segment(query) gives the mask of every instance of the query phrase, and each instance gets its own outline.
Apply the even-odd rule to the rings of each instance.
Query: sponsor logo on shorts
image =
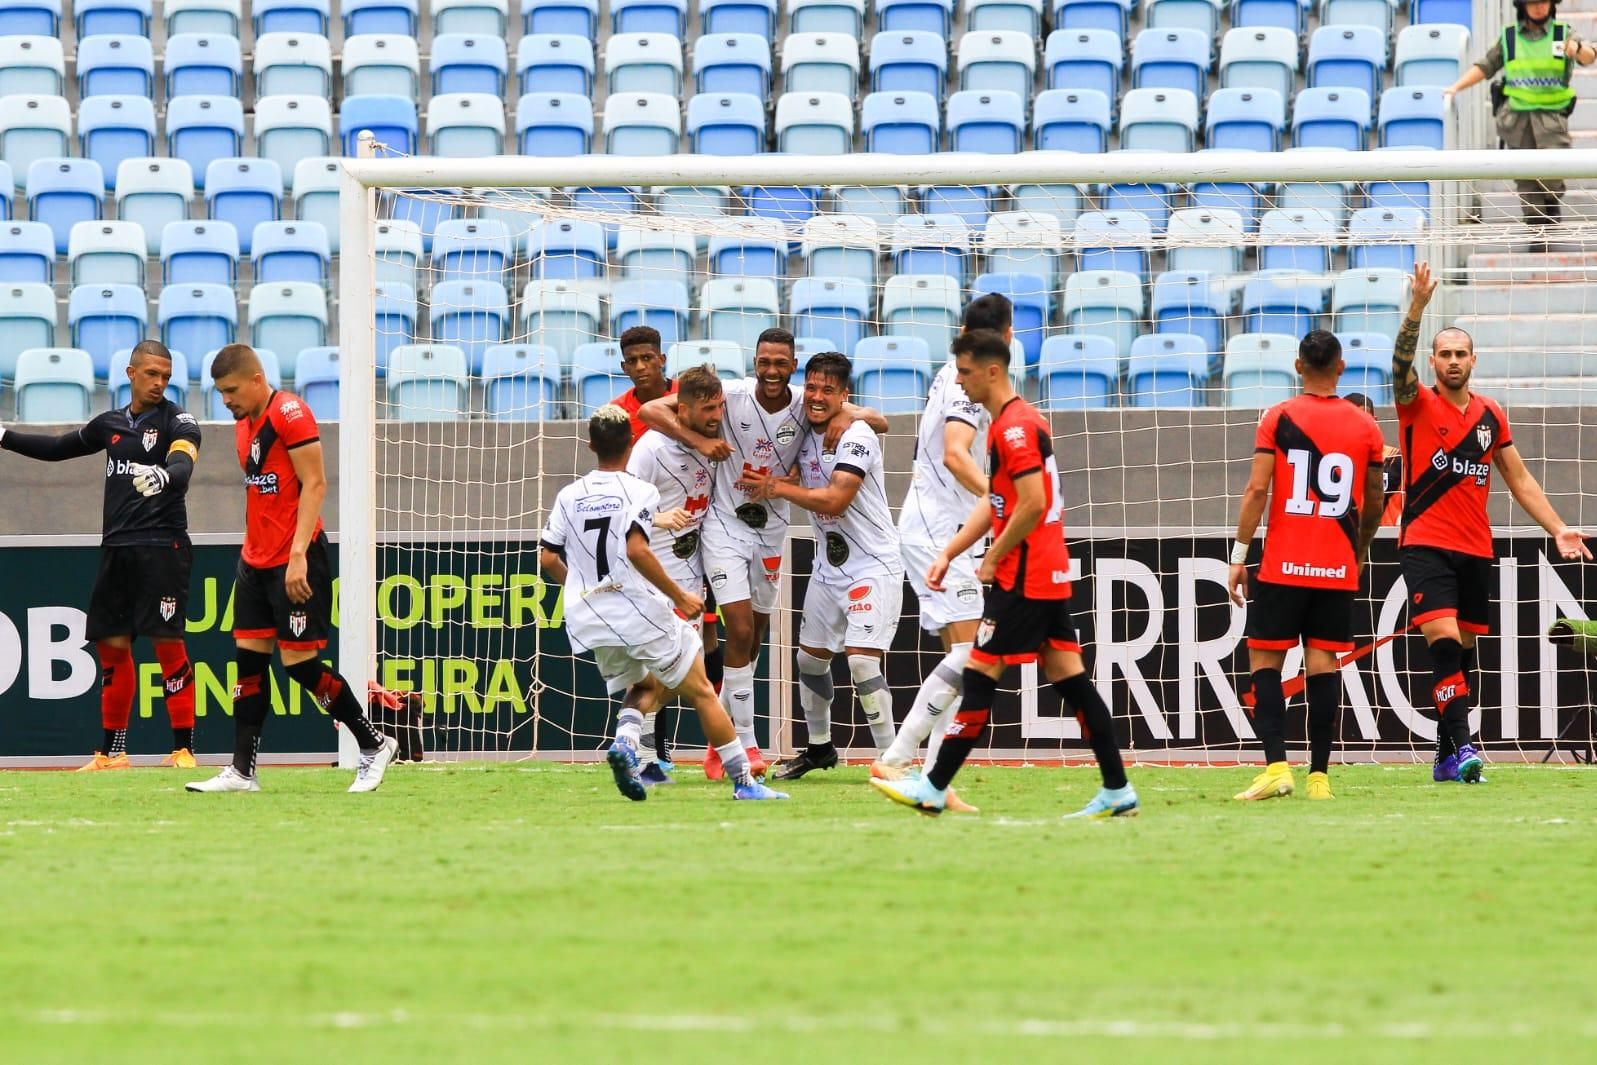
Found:
[[[1281,563],[1282,576],[1289,576],[1324,579],[1345,579],[1347,575],[1347,565],[1332,567],[1287,561]]]
[[[984,646],[991,640],[995,632],[996,626],[995,619],[983,618],[976,633],[975,642],[976,646]]]
[[[158,442],[159,438],[159,432],[156,428],[152,427],[145,430],[142,435],[142,446],[146,452],[151,451]]]
[[[1422,603],[1424,596],[1424,592],[1416,592],[1413,596],[1413,602],[1416,606]]]
[[[709,575],[709,581],[712,587],[716,589],[722,588],[727,582],[729,578],[729,574],[722,570],[714,570]]]
[[[1052,584],[1057,585],[1067,585],[1070,581],[1068,572],[1055,570],[1051,571],[1050,578]]]
[[[970,584],[965,584],[958,587],[955,591],[955,595],[958,601],[963,604],[974,604],[979,598],[980,594],[980,590],[978,586]]]
[[[159,601],[158,608],[159,614],[163,620],[170,622],[175,617],[176,611],[176,601],[174,597],[164,597]]]
[[[290,614],[289,619],[289,629],[292,635],[297,638],[301,636],[305,633],[308,623],[306,614],[302,611],[295,611]]]
[[[849,590],[847,594],[849,599],[855,601],[868,597],[871,593],[872,589],[869,584],[854,587]]]
[[[781,556],[763,557],[761,561],[766,581],[770,584],[778,584],[780,579]]]

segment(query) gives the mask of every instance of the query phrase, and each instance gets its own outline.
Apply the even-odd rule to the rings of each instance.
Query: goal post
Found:
[[[1100,684],[1140,759],[1205,762],[1251,757],[1239,615],[1223,603],[1224,561],[1259,409],[1291,384],[1290,355],[1307,324],[1335,329],[1376,388],[1407,296],[1396,262],[1431,260],[1444,282],[1426,317],[1424,341],[1444,322],[1482,323],[1480,381],[1507,406],[1521,450],[1568,522],[1594,524],[1582,457],[1597,419],[1597,378],[1581,362],[1597,345],[1597,257],[1573,249],[1538,258],[1515,250],[1540,236],[1503,205],[1515,179],[1597,181],[1597,151],[1518,152],[1405,150],[896,156],[357,158],[344,160],[340,236],[339,655],[345,673],[423,691],[437,748],[454,757],[592,756],[614,722],[591,663],[578,664],[560,630],[558,595],[536,574],[537,534],[557,489],[586,468],[583,423],[595,404],[629,387],[614,355],[585,388],[590,359],[628,324],[659,324],[672,368],[711,360],[730,379],[750,368],[753,336],[768,324],[795,329],[801,362],[821,344],[876,359],[863,400],[893,411],[885,452],[895,513],[907,484],[917,405],[964,304],[980,290],[1032,295],[1041,320],[1017,321],[1017,379],[1053,420],[1082,589],[1076,607]],[[1590,668],[1542,636],[1557,617],[1585,618],[1585,571],[1546,558],[1540,532],[1501,490],[1493,493],[1502,635],[1482,653],[1488,692],[1478,711],[1490,750],[1530,758],[1551,748],[1584,694]],[[1426,758],[1435,723],[1423,704],[1417,636],[1397,636],[1347,667],[1341,758]],[[763,689],[762,736],[775,746],[791,735],[788,656],[814,546],[799,512]],[[1012,694],[988,757],[1055,761],[1084,747],[1049,691]],[[841,227],[825,250],[866,252],[864,274],[821,278],[863,288],[858,304],[804,304],[816,243],[810,213],[870,218],[870,227]],[[1404,607],[1391,530],[1383,532],[1359,621],[1362,643],[1402,630]],[[899,718],[937,654],[908,593],[888,671]],[[870,752],[841,668],[837,713],[859,756]],[[1160,287],[1192,273],[1206,298],[1178,315]],[[557,226],[603,234],[599,245],[553,249],[535,235]],[[1558,229],[1559,248],[1584,248],[1597,229],[1574,213]],[[775,297],[718,303],[710,286],[734,278]],[[1089,337],[1063,369],[1037,354],[1052,340]],[[990,280],[1039,262],[1040,291]],[[992,225],[1000,214],[1045,220],[1033,230]],[[495,377],[498,358],[523,359],[524,374]],[[1378,394],[1378,416],[1395,444],[1393,407]],[[1343,295],[1338,282],[1364,271],[1363,296]],[[882,353],[903,350],[923,361],[905,371]],[[771,266],[754,265],[754,246],[775,247]],[[1106,350],[1110,368],[1098,380],[1092,357]],[[898,219],[925,227],[919,244]],[[924,302],[894,303],[912,286]],[[900,214],[871,216],[896,198]]]

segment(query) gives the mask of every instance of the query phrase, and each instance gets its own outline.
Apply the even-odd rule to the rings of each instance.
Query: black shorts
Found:
[[[1253,649],[1286,651],[1302,643],[1309,648],[1342,654],[1353,649],[1353,612],[1357,592],[1350,589],[1328,589],[1283,584],[1255,579],[1252,584],[1252,601],[1248,609],[1246,628],[1248,646]]]
[[[1460,630],[1482,636],[1489,632],[1490,593],[1495,560],[1431,547],[1403,547],[1399,553],[1400,568],[1407,588],[1411,624],[1419,625],[1436,618],[1456,617]]]
[[[331,627],[332,585],[327,538],[319,534],[310,544],[307,553],[307,579],[313,592],[309,601],[300,605],[290,601],[284,584],[287,565],[261,569],[246,564],[241,558],[237,567],[234,591],[234,639],[275,639],[280,647],[289,650],[320,650],[327,645]]]
[[[970,656],[972,661],[981,664],[1020,664],[1035,661],[1043,648],[1079,652],[1081,648],[1068,599],[1031,599],[993,585],[986,592],[982,617]]]
[[[143,636],[162,639],[183,639],[185,632],[193,550],[186,538],[158,546],[104,547],[87,614],[85,638],[92,641],[119,636]]]

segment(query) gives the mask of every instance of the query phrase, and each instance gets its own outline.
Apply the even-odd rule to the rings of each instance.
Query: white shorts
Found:
[[[929,632],[939,633],[949,624],[961,621],[979,621],[983,615],[983,591],[976,575],[976,564],[968,552],[954,558],[943,581],[943,591],[932,591],[926,584],[926,572],[940,553],[940,548],[905,540],[901,542],[901,555],[906,568],[906,575],[919,601],[921,627]]]
[[[743,544],[727,540],[704,538],[701,542],[701,552],[708,588],[718,605],[750,601],[754,612],[770,616],[775,610],[781,579],[782,555],[780,547],[773,548],[760,544]]]
[[[652,672],[668,689],[674,689],[684,681],[702,650],[702,641],[696,627],[673,611],[666,611],[663,630],[652,628],[650,635],[627,647],[603,646],[592,649],[599,670],[611,694],[620,693],[641,682]]]
[[[863,578],[846,585],[833,585],[812,581],[807,585],[798,642],[802,645],[836,653],[851,647],[886,651],[891,647],[901,614],[903,582],[901,574],[892,576]]]

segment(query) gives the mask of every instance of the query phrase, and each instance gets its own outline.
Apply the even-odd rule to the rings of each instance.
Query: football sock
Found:
[[[1470,692],[1468,680],[1462,669],[1463,651],[1460,643],[1450,638],[1442,638],[1431,643],[1430,648],[1434,686],[1433,699],[1439,718],[1439,731],[1446,731],[1455,751],[1469,744],[1471,739],[1469,730]]]
[[[175,726],[172,730],[173,734],[173,750],[188,750],[192,752],[194,742],[193,737],[194,731],[193,727],[180,728]]]
[[[1262,669],[1252,673],[1251,679],[1255,702],[1253,717],[1254,729],[1263,749],[1266,764],[1286,761],[1285,732],[1285,702],[1280,671],[1276,669]]]
[[[820,659],[801,649],[797,652],[796,659],[801,685],[799,693],[807,728],[809,746],[825,747],[831,743],[830,723],[834,689],[829,660]]]
[[[747,755],[740,740],[735,739],[716,748],[725,769],[726,776],[736,784],[745,784],[753,782]]]
[[[664,715],[669,709],[665,706],[660,706],[655,713],[646,716],[646,722],[653,722],[651,743],[657,760],[670,763],[674,734],[674,727],[667,727]]]
[[[848,664],[851,677],[878,753],[885,752],[893,743],[895,734],[891,694],[882,672],[881,659],[868,655],[848,655]]]
[[[1312,675],[1307,678],[1306,684],[1311,773],[1327,773],[1338,715],[1340,710],[1341,680],[1339,673],[1334,672]]]
[[[634,708],[624,708],[619,712],[616,733],[617,740],[628,743],[636,750],[640,749],[641,739],[645,718],[641,711]]]
[[[754,666],[750,664],[739,667],[726,667],[720,698],[744,747],[756,747],[754,724]]]
[[[997,680],[968,667],[963,672],[961,706],[949,723],[946,734],[931,769],[927,771],[926,778],[936,789],[945,790],[983,736],[997,688]]]
[[[634,746],[641,755],[647,756],[656,750],[657,738],[656,733],[659,710],[655,713],[645,716],[640,715],[641,719],[639,736],[635,738]],[[618,728],[618,738],[620,738],[620,733]]]
[[[161,640],[154,643],[155,652],[161,666],[166,708],[175,738],[175,749],[192,749],[192,733],[195,721],[195,703],[194,674],[183,640]],[[186,735],[188,742],[181,742]]]
[[[1456,747],[1449,729],[1439,722],[1437,728],[1436,751],[1433,764],[1439,764],[1447,758],[1456,754]],[[1461,670],[1472,692],[1476,686],[1475,679],[1476,678],[1477,650],[1475,646],[1462,649],[1460,660]]]
[[[314,657],[284,668],[289,676],[299,683],[312,698],[334,718],[350,730],[362,751],[369,751],[381,746],[384,739],[365,714],[359,702],[344,679]]]
[[[233,693],[233,710],[235,737],[233,764],[235,771],[247,777],[254,777],[262,729],[269,707],[268,672],[270,661],[270,654],[241,649],[236,650],[237,676]]]
[[[126,753],[127,729],[104,729],[102,740],[102,753],[110,757],[115,757]]]
[[[940,747],[945,713],[961,696],[963,681],[962,673],[972,647],[970,643],[955,644],[922,683],[893,743],[882,757],[885,762],[895,765],[909,765],[923,741],[929,744],[927,763],[935,762],[935,747]],[[935,745],[930,742],[935,735]]]
[[[725,672],[723,648],[719,643],[714,650],[705,653],[704,660],[707,677],[714,688],[719,693],[723,686]]]
[[[1104,787],[1111,790],[1117,790],[1127,785],[1127,779],[1119,746],[1115,736],[1110,712],[1085,672],[1054,682],[1054,687],[1068,707],[1074,710],[1097,759]]]
[[[101,694],[102,727],[108,733],[127,729],[131,714],[136,682],[136,668],[131,649],[99,642],[96,647],[101,668],[102,687]],[[108,747],[104,753],[111,753]]]

